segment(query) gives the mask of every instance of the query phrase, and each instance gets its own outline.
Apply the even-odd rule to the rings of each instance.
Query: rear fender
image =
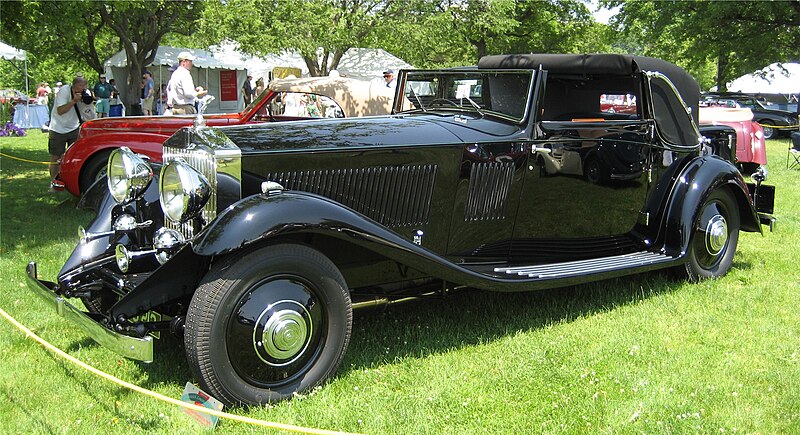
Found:
[[[680,255],[687,251],[700,208],[713,191],[722,188],[728,189],[733,195],[737,202],[741,219],[741,227],[742,231],[758,232],[763,234],[756,211],[750,199],[746,185],[738,169],[729,162],[715,156],[697,157],[684,168],[672,190],[667,206],[666,215],[663,228],[665,253],[672,255]]]

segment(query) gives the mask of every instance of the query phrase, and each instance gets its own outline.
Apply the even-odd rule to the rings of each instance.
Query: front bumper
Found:
[[[61,296],[56,295],[53,290],[57,287],[54,283],[38,280],[36,262],[30,262],[26,269],[28,278],[27,282],[30,290],[55,308],[56,313],[75,324],[94,340],[101,345],[127,358],[147,362],[153,362],[153,337],[149,336],[142,338],[132,337],[112,331],[91,318],[89,314],[76,308]]]

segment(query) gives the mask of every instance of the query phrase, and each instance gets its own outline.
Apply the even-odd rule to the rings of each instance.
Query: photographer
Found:
[[[63,181],[55,180],[59,170],[60,161],[67,147],[77,140],[80,124],[84,121],[95,117],[92,104],[93,96],[87,88],[87,80],[82,76],[76,76],[70,85],[63,86],[56,96],[50,118],[50,126],[48,142],[48,149],[50,156],[50,163],[49,170],[51,178],[50,192],[64,189]]]

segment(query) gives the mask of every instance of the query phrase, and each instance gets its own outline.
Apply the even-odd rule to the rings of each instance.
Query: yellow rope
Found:
[[[129,389],[165,402],[185,408],[219,417],[254,425],[269,428],[302,433],[326,435],[339,434],[349,434],[344,432],[324,430],[266,421],[237,415],[206,408],[169,397],[124,381],[91,366],[75,358],[47,342],[20,323],[0,308],[0,314],[7,320],[31,338],[53,353],[94,374]]]
[[[30,163],[41,164],[46,164],[48,165],[52,163],[50,162],[41,162],[29,160],[9,155],[0,152],[0,156],[6,157],[9,158],[16,160]]]

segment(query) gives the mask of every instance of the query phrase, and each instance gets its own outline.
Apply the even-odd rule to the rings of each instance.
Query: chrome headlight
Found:
[[[176,159],[163,166],[161,170],[159,183],[161,206],[166,216],[170,221],[178,223],[184,222],[199,214],[211,195],[211,187],[206,177],[194,169],[183,160]]]
[[[113,198],[119,203],[125,202],[138,197],[148,186],[153,176],[153,171],[147,162],[142,158],[126,147],[122,147],[113,151],[109,156],[107,170],[107,176],[108,188]]]

